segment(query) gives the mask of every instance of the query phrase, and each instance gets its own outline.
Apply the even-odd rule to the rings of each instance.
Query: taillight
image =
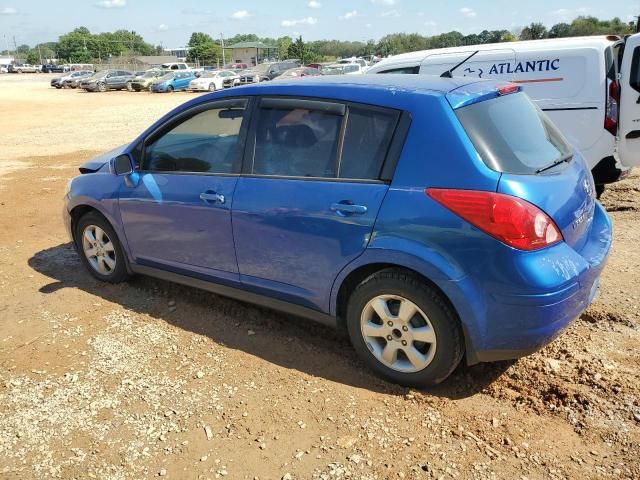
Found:
[[[608,87],[607,90],[607,99],[605,109],[605,115],[604,128],[616,137],[618,130],[618,117],[619,93],[619,86],[617,81],[608,79],[607,82]]]
[[[528,251],[540,249],[562,241],[562,235],[555,223],[548,215],[534,205],[522,199],[512,196],[498,193],[482,191],[428,188],[426,194],[479,229],[506,244],[515,248]]]

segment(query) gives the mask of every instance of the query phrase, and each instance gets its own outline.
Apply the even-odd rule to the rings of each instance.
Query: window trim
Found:
[[[246,139],[241,172],[241,176],[251,178],[281,179],[352,183],[390,184],[393,178],[398,161],[404,145],[411,122],[411,116],[409,112],[389,107],[335,99],[316,97],[299,97],[287,95],[269,95],[264,97],[257,96],[248,112],[250,119]],[[349,114],[347,113],[351,107],[370,111],[393,112],[397,114],[396,123],[377,179],[360,179],[329,177],[305,177],[281,175],[266,175],[253,173],[253,166],[255,158],[256,138],[256,132],[259,112],[265,99],[273,99],[279,102],[269,102],[270,105],[279,105],[270,108],[308,108],[301,105],[341,104],[345,112],[340,126],[336,157],[336,174],[339,174]],[[295,102],[300,99],[303,103]]]
[[[242,171],[242,165],[244,164],[245,148],[251,115],[247,115],[250,111],[251,97],[234,97],[232,98],[218,99],[202,103],[185,110],[164,122],[147,135],[140,143],[141,148],[139,173],[150,173],[174,175],[228,176],[238,176]],[[209,110],[224,108],[244,108],[244,114],[238,137],[238,152],[240,167],[238,171],[229,173],[205,172],[167,171],[161,171],[146,169],[146,150],[149,144],[153,142],[180,124],[199,114]],[[131,150],[135,150],[136,146]]]

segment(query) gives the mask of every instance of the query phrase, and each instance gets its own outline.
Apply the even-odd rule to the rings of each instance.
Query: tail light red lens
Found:
[[[515,248],[528,251],[541,249],[562,241],[562,235],[555,223],[548,215],[534,205],[520,198],[493,192],[466,190],[429,188],[424,192],[429,196],[459,216],[479,229],[504,243]]]
[[[619,93],[619,86],[617,80],[607,80],[608,86],[606,107],[605,110],[605,117],[604,128],[615,136],[618,132],[618,119]]]

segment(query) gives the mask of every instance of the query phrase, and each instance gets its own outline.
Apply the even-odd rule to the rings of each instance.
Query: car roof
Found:
[[[394,94],[413,94],[443,95],[462,86],[484,81],[476,78],[464,77],[444,78],[428,75],[408,75],[398,74],[366,75],[355,76],[319,76],[306,78],[301,83],[301,79],[289,80],[282,80],[276,84],[266,83],[242,86],[242,93],[259,95],[266,94],[286,94],[287,90],[297,90],[301,88],[314,91],[317,96],[333,97],[332,91],[341,90],[349,90],[360,91],[364,96],[368,90],[388,91]]]

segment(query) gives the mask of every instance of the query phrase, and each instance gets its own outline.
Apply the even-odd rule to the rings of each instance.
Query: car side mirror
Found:
[[[122,154],[111,160],[111,172],[116,175],[121,176],[128,175],[134,172],[133,164],[132,160],[129,154]]]

